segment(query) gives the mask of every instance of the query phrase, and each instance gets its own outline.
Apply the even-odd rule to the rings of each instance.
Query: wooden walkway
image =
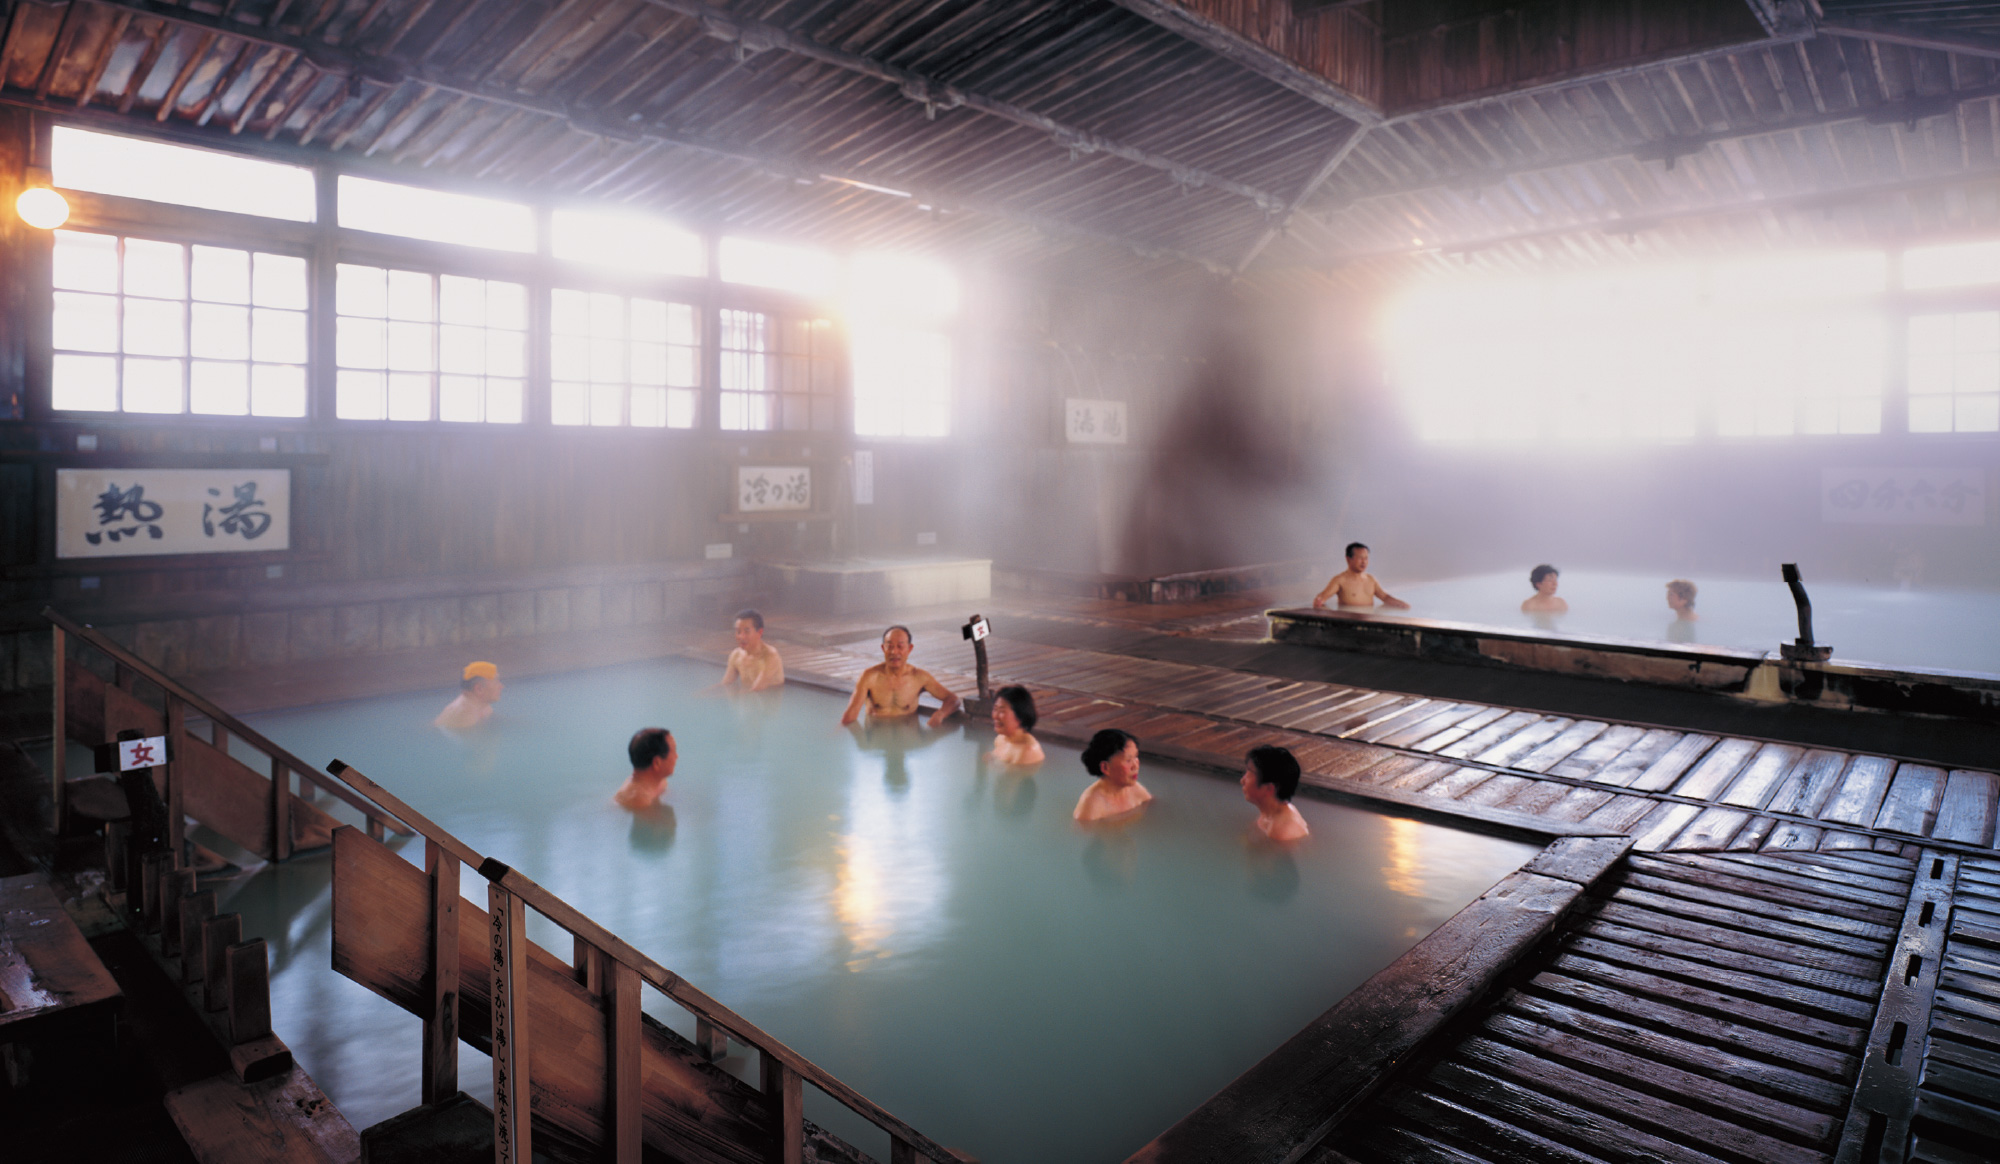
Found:
[[[1414,1162],[1580,1164],[1618,1160],[1811,1164],[1832,1159],[1840,1140],[1913,875],[1914,859],[1875,853],[1813,854],[1635,854],[1597,890],[1564,936],[1516,970],[1511,987],[1412,1062],[1307,1158],[1315,1164]]]
[[[1913,1117],[1913,1144],[1909,1159],[1934,1164],[1969,1164],[2000,1159],[2000,859],[1969,858],[1960,860],[1950,922],[1928,1025],[1928,1037]]]
[[[1283,743],[1299,755],[1310,783],[1330,791],[1490,819],[1496,814],[1539,819],[1558,831],[1582,829],[1629,834],[1643,851],[1876,851],[1893,854],[1926,841],[1962,851],[1991,851],[2000,781],[1994,774],[1751,739],[1589,720],[1029,643],[1003,641],[992,644],[992,682],[1022,682],[1036,692],[1046,735],[1075,740],[1108,725],[1132,730],[1148,752],[1198,763],[1233,765],[1255,743]],[[835,648],[785,645],[788,672],[843,689],[876,657],[872,641]],[[962,693],[974,687],[970,676],[938,670],[940,680]],[[725,649],[720,638],[700,644],[708,656]]]

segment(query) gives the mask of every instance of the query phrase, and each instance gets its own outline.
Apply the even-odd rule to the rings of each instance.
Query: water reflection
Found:
[[[1385,845],[1382,873],[1385,886],[1389,891],[1415,898],[1424,898],[1429,894],[1424,877],[1421,843],[1424,826],[1414,820],[1396,817],[1382,817]]]
[[[633,851],[654,857],[663,855],[671,849],[677,829],[677,818],[673,806],[663,803],[655,804],[631,811],[632,820],[629,833],[629,840]]]
[[[1094,825],[1091,830],[1093,835],[1082,856],[1083,865],[1092,883],[1104,888],[1116,890],[1128,886],[1133,882],[1138,860],[1138,848],[1131,830],[1135,822],[1130,820]]]
[[[950,733],[929,730],[922,726],[917,715],[887,719],[868,717],[847,726],[847,730],[862,753],[879,754],[884,758],[883,783],[896,794],[906,793],[910,785],[906,758],[909,753],[928,748]]]
[[[1037,794],[1037,785],[1033,774],[1011,769],[998,777],[994,790],[994,805],[999,816],[1009,818],[1025,818],[1032,810]]]
[[[1249,845],[1249,889],[1252,896],[1263,901],[1282,903],[1289,901],[1300,890],[1301,878],[1297,861],[1289,848],[1272,844],[1260,838]]]

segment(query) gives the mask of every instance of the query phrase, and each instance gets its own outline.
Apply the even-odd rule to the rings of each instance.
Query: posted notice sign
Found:
[[[237,553],[289,549],[290,469],[57,469],[56,534],[58,559],[179,554]]]

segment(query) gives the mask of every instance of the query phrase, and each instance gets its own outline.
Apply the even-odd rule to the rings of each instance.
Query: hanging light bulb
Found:
[[[53,230],[63,225],[69,219],[70,207],[65,198],[53,188],[48,171],[32,167],[27,174],[27,185],[16,198],[15,209],[20,218],[31,227],[46,230]]]

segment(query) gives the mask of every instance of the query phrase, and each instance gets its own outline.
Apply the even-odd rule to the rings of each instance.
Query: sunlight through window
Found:
[[[134,139],[58,126],[51,136],[53,178],[58,187],[134,199],[308,223],[316,219],[315,181],[311,170],[213,151]]]

